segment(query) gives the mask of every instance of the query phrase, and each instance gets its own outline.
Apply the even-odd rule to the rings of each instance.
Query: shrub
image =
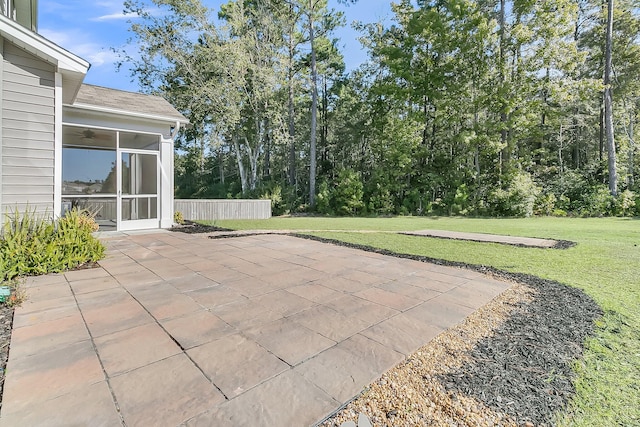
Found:
[[[316,209],[318,213],[328,215],[333,215],[333,210],[331,206],[332,202],[332,192],[329,186],[326,181],[321,181],[318,187],[318,191],[316,197]]]
[[[488,196],[488,202],[492,209],[494,214],[501,216],[529,217],[533,215],[535,202],[541,190],[535,183],[529,174],[525,172],[518,172],[512,179],[506,189],[499,188],[490,192]]]
[[[547,193],[545,194],[541,194],[536,198],[535,205],[535,209],[534,213],[537,215],[547,215],[545,216],[553,215],[556,210],[556,204],[557,200],[556,196],[552,193]]]
[[[374,192],[370,195],[369,199],[368,210],[379,215],[385,215],[392,214],[395,209],[393,198],[388,188],[384,188],[377,182]]]
[[[284,200],[282,192],[282,187],[276,184],[269,190],[268,190],[260,196],[260,199],[267,199],[271,201],[271,207],[273,215],[282,215],[288,212],[286,201]]]
[[[35,211],[28,211],[22,214],[16,211],[8,215],[3,227],[0,242],[0,280],[4,281],[12,279],[18,276],[46,274],[52,272],[58,272],[76,267],[87,262],[95,262],[104,256],[105,248],[103,244],[91,234],[98,228],[93,216],[89,211],[73,209],[64,216],[56,221],[46,220],[38,216]]]
[[[185,222],[183,213],[180,211],[175,211],[174,214],[174,222],[180,225],[184,224],[184,222]]]
[[[361,180],[360,174],[349,169],[343,169],[338,176],[338,183],[335,188],[333,198],[336,212],[340,215],[355,215],[361,212],[365,206],[363,200],[364,191],[363,190],[363,184]]]
[[[617,198],[615,202],[616,208],[616,214],[624,216],[634,216],[636,213],[636,197],[635,193],[627,189],[620,194]]]
[[[613,214],[615,209],[615,198],[611,195],[607,186],[603,185],[598,185],[589,189],[589,190],[583,197],[583,203],[578,210],[581,216],[590,217],[596,217],[607,216]]]

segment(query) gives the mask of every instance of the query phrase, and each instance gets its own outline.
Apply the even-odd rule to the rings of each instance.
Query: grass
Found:
[[[558,424],[564,426],[640,426],[640,220],[625,218],[600,218],[580,219],[558,218],[501,219],[436,218],[403,217],[399,218],[274,218],[262,221],[218,221],[216,225],[236,229],[253,229],[304,230],[313,235],[381,248],[401,253],[413,254],[474,264],[488,265],[508,271],[526,273],[554,280],[582,289],[600,305],[606,314],[597,321],[596,335],[587,340],[584,358],[576,363],[576,395],[564,413],[558,415]],[[575,241],[578,245],[567,250],[523,248],[495,244],[448,240],[394,234],[388,232],[416,230],[436,229],[490,233],[518,236],[551,238]]]

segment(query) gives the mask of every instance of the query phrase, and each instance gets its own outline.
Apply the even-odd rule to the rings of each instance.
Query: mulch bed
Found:
[[[185,220],[183,224],[178,225],[174,225],[169,231],[176,232],[180,232],[190,234],[194,234],[216,232],[226,232],[235,231],[230,229],[214,226],[208,225],[204,225],[193,221]]]
[[[8,358],[10,341],[11,337],[14,308],[0,302],[0,408],[1,406],[1,398],[3,390],[5,375],[5,369]]]
[[[594,333],[594,321],[604,313],[593,299],[580,290],[552,281],[525,274],[507,272],[490,267],[448,261],[421,256],[394,253],[387,250],[306,235],[296,235],[299,237],[402,258],[448,266],[465,268],[524,285],[532,290],[533,298],[514,309],[500,326],[495,329],[489,335],[475,343],[465,363],[449,372],[439,375],[438,380],[451,395],[471,396],[497,413],[505,415],[520,425],[526,423],[543,426],[553,424],[555,414],[564,409],[575,392],[573,383],[574,375],[572,368],[574,362],[581,357],[585,339]]]

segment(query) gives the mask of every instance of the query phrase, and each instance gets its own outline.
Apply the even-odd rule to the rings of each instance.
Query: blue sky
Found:
[[[52,41],[90,62],[92,66],[85,80],[86,83],[133,91],[138,89],[137,83],[133,82],[127,71],[116,72],[115,62],[118,58],[111,48],[121,49],[130,37],[127,20],[131,18],[122,14],[123,0],[39,0],[39,33]],[[330,6],[345,13],[347,26],[337,31],[336,36],[344,47],[342,51],[345,56],[347,69],[354,69],[367,58],[357,38],[359,34],[349,26],[354,20],[366,23],[381,21],[389,22],[392,16],[390,5],[392,0],[360,0],[354,5],[346,6],[338,4],[336,0],[329,0]],[[202,0],[208,6],[218,10],[220,5],[228,0]]]

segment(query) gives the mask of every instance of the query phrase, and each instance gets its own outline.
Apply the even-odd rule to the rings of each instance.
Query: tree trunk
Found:
[[[612,101],[611,82],[610,78],[612,65],[612,42],[613,20],[613,0],[608,0],[607,5],[608,9],[605,51],[604,93],[605,115],[605,128],[607,145],[608,159],[609,185],[609,189],[612,196],[617,196],[617,182],[616,159],[615,142],[614,138],[613,119]]]
[[[242,161],[242,154],[237,136],[233,138],[237,165],[241,180],[242,193],[246,193],[248,189],[248,186],[246,170]]]
[[[218,161],[219,175],[221,183],[222,184],[224,185],[225,181],[224,160],[224,153],[221,145],[218,150]]]
[[[635,148],[634,125],[634,121],[635,119],[633,110],[630,111],[629,126],[629,141],[628,178],[627,182],[630,189],[634,186],[634,154]]]
[[[605,124],[604,118],[604,91],[601,103],[599,118],[599,156],[598,158],[601,163],[604,157]]]
[[[506,22],[505,0],[500,0],[499,25],[499,71],[500,83],[503,87],[503,91],[502,95],[504,98],[504,87],[506,84],[505,58],[506,42],[505,30]],[[499,155],[499,167],[500,180],[502,177],[503,169],[503,165],[508,155],[507,128],[507,115],[505,109],[506,100],[502,99],[501,101],[500,122],[501,127],[500,131],[501,143],[503,147]]]
[[[309,197],[310,208],[315,210],[316,200],[315,196],[316,188],[316,136],[317,114],[317,80],[316,57],[316,52],[314,44],[314,21],[313,16],[314,8],[310,8],[309,15],[309,30],[311,49],[311,72],[312,94],[311,117],[310,151]]]
[[[295,136],[295,122],[294,99],[294,85],[293,81],[294,75],[294,53],[295,48],[294,41],[294,29],[291,25],[289,36],[289,42],[288,85],[288,133],[290,146],[289,149],[289,185],[294,186],[296,182],[296,159]],[[293,16],[293,6],[290,4],[290,12]]]

